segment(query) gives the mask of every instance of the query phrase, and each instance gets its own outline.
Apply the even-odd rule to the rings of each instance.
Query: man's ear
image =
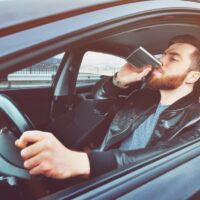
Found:
[[[190,84],[194,84],[200,77],[200,72],[196,71],[190,71],[187,75],[185,79],[185,82]]]

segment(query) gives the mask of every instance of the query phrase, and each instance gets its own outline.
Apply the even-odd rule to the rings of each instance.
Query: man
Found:
[[[200,105],[197,93],[196,88],[200,74],[200,42],[196,39],[188,35],[175,37],[170,43],[169,46],[160,59],[162,66],[158,69],[147,66],[142,69],[138,69],[130,64],[125,64],[115,76],[102,82],[96,92],[96,100],[95,104],[96,108],[102,112],[111,105],[117,103],[121,93],[129,95],[117,113],[112,122],[101,147],[101,152],[93,151],[90,153],[71,151],[63,145],[50,133],[38,131],[27,131],[16,141],[16,145],[22,149],[21,154],[25,161],[24,166],[29,170],[31,175],[42,174],[52,178],[63,179],[79,175],[88,176],[94,176],[122,166],[135,163],[150,157],[172,146],[184,143],[200,136]],[[148,80],[148,87],[140,89],[143,78],[151,73],[150,77]]]

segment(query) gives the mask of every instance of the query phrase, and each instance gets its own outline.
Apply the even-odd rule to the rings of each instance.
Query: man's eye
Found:
[[[178,59],[177,59],[173,57],[170,58],[171,61],[175,61],[178,62]]]

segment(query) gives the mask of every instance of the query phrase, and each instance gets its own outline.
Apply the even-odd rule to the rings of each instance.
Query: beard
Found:
[[[187,72],[184,73],[180,75],[176,75],[170,76],[164,74],[160,77],[159,78],[152,74],[148,80],[147,82],[149,86],[155,89],[162,90],[172,90],[178,88],[183,82],[187,75]]]

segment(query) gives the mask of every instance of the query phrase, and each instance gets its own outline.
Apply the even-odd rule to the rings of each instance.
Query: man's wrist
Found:
[[[117,75],[118,75],[118,72],[116,72],[113,77],[112,79],[112,83],[116,86],[120,88],[124,89],[129,87],[130,86],[125,84],[121,81],[120,81]]]
[[[89,159],[87,153],[81,152],[76,152],[77,154],[77,174],[82,176],[89,177],[90,173],[90,166]]]

